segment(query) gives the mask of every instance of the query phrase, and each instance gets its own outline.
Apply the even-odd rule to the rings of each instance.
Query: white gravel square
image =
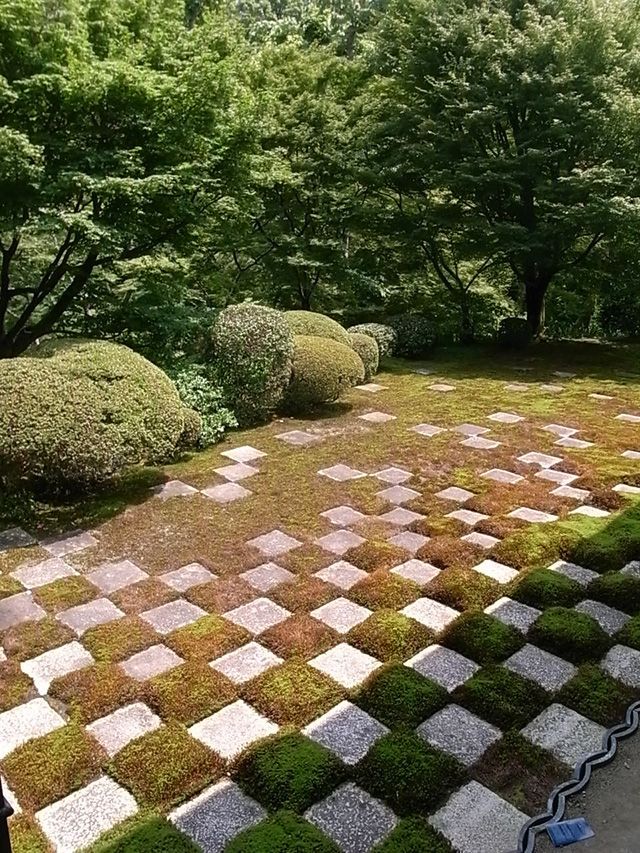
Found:
[[[630,687],[636,688],[640,688],[640,651],[623,645],[615,645],[607,654],[601,664],[603,669],[613,677]]]
[[[53,557],[35,564],[21,566],[10,575],[19,582],[27,589],[34,589],[45,585],[69,576],[77,576],[78,572],[69,565],[62,559],[57,557]]]
[[[474,662],[455,651],[439,645],[435,644],[424,649],[404,664],[415,670],[425,677],[437,683],[449,692],[451,692],[463,684],[481,668]]]
[[[576,605],[575,610],[585,614],[593,618],[607,634],[611,636],[621,630],[631,617],[625,613],[600,602],[592,600],[585,600]]]
[[[507,625],[509,625],[526,634],[540,615],[542,611],[507,597],[502,597],[485,608],[484,612],[492,616]]]
[[[372,611],[345,598],[340,597],[312,611],[310,615],[341,634],[346,634],[354,627],[372,615]]]
[[[346,561],[340,560],[316,572],[314,576],[343,590],[348,590],[360,581],[367,577],[368,573]]]
[[[75,606],[61,612],[57,616],[58,620],[72,629],[79,637],[93,627],[123,618],[125,614],[107,598],[99,598],[84,604]]]
[[[425,585],[440,574],[440,570],[428,563],[418,559],[411,559],[391,569],[392,573],[421,585]]]
[[[501,584],[507,583],[517,577],[518,573],[515,569],[490,559],[487,559],[473,567],[473,570],[490,578]]]
[[[295,579],[295,575],[289,571],[272,562],[268,562],[245,572],[241,573],[240,577],[247,581],[254,588],[262,592],[266,592],[284,583],[290,583]]]
[[[341,556],[349,550],[365,542],[365,538],[349,530],[343,529],[339,529],[315,540],[315,544],[325,550],[338,556]]]
[[[346,765],[355,765],[365,756],[376,741],[388,732],[387,728],[360,708],[348,701],[343,701],[308,725],[303,731],[306,736],[330,750],[340,758]]]
[[[558,703],[553,703],[526,726],[520,733],[533,743],[549,751],[559,760],[573,768],[580,759],[601,749],[605,728],[578,713]]]
[[[287,619],[292,614],[288,610],[263,597],[238,607],[223,614],[227,619],[257,635]]]
[[[32,678],[37,692],[43,695],[48,692],[51,682],[55,679],[93,664],[95,659],[77,640],[47,651],[36,657],[21,663],[21,670]]]
[[[98,588],[105,596],[125,587],[148,578],[148,574],[139,568],[136,564],[129,560],[121,560],[123,561],[105,563],[101,565],[86,576],[88,580]]]
[[[0,713],[0,760],[6,757],[14,750],[31,739],[43,736],[65,725],[65,720],[42,698],[38,698]]]
[[[324,673],[347,689],[353,688],[359,685],[377,669],[381,666],[381,662],[369,655],[362,652],[346,643],[342,643],[309,661],[309,665]]]
[[[162,720],[155,714],[142,702],[137,702],[121,708],[99,719],[86,726],[87,730],[100,744],[111,758],[133,740],[157,729],[162,725]]]
[[[537,647],[531,644],[527,644],[503,663],[505,667],[535,682],[550,692],[559,691],[577,672],[576,667],[567,661]]]
[[[152,627],[158,634],[165,635],[191,624],[208,614],[205,610],[183,599],[177,599],[141,613],[140,617]]]
[[[434,632],[438,633],[443,630],[460,615],[460,612],[437,601],[431,599],[427,597],[423,597],[416,600],[405,607],[400,612],[407,616],[416,620]]]
[[[191,588],[208,582],[217,578],[217,575],[211,572],[198,562],[188,564],[178,569],[163,574],[158,577],[159,580],[178,592],[184,592]]]
[[[368,853],[392,831],[397,823],[397,816],[386,806],[353,783],[346,783],[332,793],[324,800],[313,805],[305,814],[305,818],[330,837],[343,853]]]
[[[278,726],[260,714],[252,707],[242,700],[238,700],[190,727],[189,733],[226,760],[232,760],[248,747],[256,741],[274,734],[278,731]]]
[[[236,684],[242,684],[252,679],[273,667],[282,664],[284,660],[254,641],[252,641],[210,662],[210,667],[223,674]]]
[[[480,759],[489,747],[500,739],[503,734],[498,729],[456,704],[450,704],[422,723],[417,730],[418,734],[432,746],[454,756],[459,761],[466,766],[470,766]]]

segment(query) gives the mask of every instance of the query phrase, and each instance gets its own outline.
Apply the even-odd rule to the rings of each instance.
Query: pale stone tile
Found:
[[[349,527],[367,517],[362,513],[349,506],[343,505],[322,512],[320,515],[325,518],[332,524],[339,527]]]
[[[87,730],[101,745],[111,758],[133,740],[157,729],[162,725],[162,720],[155,714],[142,702],[137,702],[121,708],[87,725]]]
[[[492,616],[507,625],[509,625],[526,634],[541,614],[540,610],[507,597],[502,597],[485,608],[484,612]]]
[[[357,706],[348,701],[343,701],[308,725],[303,731],[306,736],[330,750],[346,764],[351,766],[357,764],[367,753],[377,740],[389,731],[385,726]]]
[[[219,504],[227,504],[232,502],[250,497],[253,493],[248,489],[235,482],[228,482],[223,484],[206,488],[202,490],[202,494]]]
[[[395,827],[398,819],[389,808],[353,783],[349,782],[341,786],[322,801],[313,805],[305,814],[305,818],[331,838],[340,850],[350,853],[368,853],[388,835]]]
[[[512,485],[523,481],[525,478],[518,474],[502,469],[493,468],[479,475],[483,478],[491,480],[496,482],[509,484]]]
[[[95,659],[79,642],[74,641],[47,651],[32,659],[22,662],[20,666],[23,672],[31,677],[38,693],[44,694],[48,692],[51,682],[55,679],[93,664]]]
[[[315,576],[326,582],[345,590],[349,589],[357,583],[368,576],[367,572],[354,566],[346,561],[341,560],[333,564],[316,572]]]
[[[279,730],[277,725],[259,713],[252,707],[242,700],[238,700],[190,727],[189,733],[226,760],[234,759],[249,746],[259,740],[274,734]]]
[[[252,679],[273,667],[283,663],[283,659],[274,654],[256,642],[252,641],[210,662],[212,668],[226,676],[236,684],[242,684]]]
[[[467,525],[472,526],[483,520],[485,520],[490,517],[485,514],[463,509],[459,509],[447,514],[446,517],[455,519]]]
[[[406,662],[406,666],[416,670],[420,674],[438,684],[450,693],[463,684],[481,668],[474,662],[455,651],[440,645],[434,644],[425,649]]]
[[[205,610],[183,599],[177,599],[141,613],[140,617],[150,625],[158,634],[165,635],[191,624],[204,616],[208,615]]]
[[[254,588],[262,592],[266,592],[284,583],[290,583],[295,579],[295,575],[289,571],[272,562],[268,562],[257,567],[241,573],[240,577],[247,581]]]
[[[78,572],[60,558],[53,557],[35,564],[27,565],[22,566],[15,571],[11,573],[11,576],[18,581],[27,589],[34,589],[56,581],[65,577],[78,575]]]
[[[434,632],[440,632],[456,619],[460,614],[458,611],[441,603],[426,597],[423,597],[411,603],[401,610],[400,612],[407,616],[416,620]]]
[[[42,698],[37,698],[0,713],[0,760],[7,756],[17,748],[33,738],[41,737],[65,726],[65,720]]]
[[[553,514],[527,507],[519,507],[508,513],[508,517],[516,518],[531,523],[548,523],[558,520],[558,516]]]
[[[562,688],[577,672],[576,667],[567,661],[541,649],[531,644],[527,644],[502,664],[507,668],[535,682],[548,691],[554,692]]]
[[[492,548],[500,542],[501,540],[493,536],[475,531],[472,532],[461,537],[461,540],[488,550]]]
[[[572,768],[582,758],[601,750],[605,728],[574,711],[556,702],[542,712],[521,731],[522,735],[535,744],[551,752],[556,758]]]
[[[344,482],[355,479],[360,479],[368,476],[364,472],[354,469],[349,466],[342,464],[338,464],[329,468],[321,469],[317,474],[338,482]]]
[[[323,549],[336,555],[341,556],[349,550],[365,542],[365,538],[349,530],[344,529],[340,529],[315,540],[315,544]]]
[[[101,565],[86,576],[88,580],[98,588],[105,596],[125,587],[148,578],[148,574],[142,570],[133,562],[125,559],[121,561],[105,563]]]
[[[62,557],[84,550],[97,544],[97,540],[88,532],[81,531],[62,537],[50,537],[41,541],[41,546],[55,557]]]
[[[406,579],[414,582],[420,585],[424,585],[428,583],[440,574],[440,570],[428,563],[417,559],[411,559],[391,569],[391,573],[396,574]]]
[[[179,480],[170,480],[163,484],[152,488],[152,491],[159,497],[164,500],[176,497],[189,496],[196,494],[199,490]]]
[[[460,503],[464,503],[471,498],[474,497],[474,493],[466,489],[454,486],[452,486],[435,493],[435,497],[446,500],[449,500]]]
[[[248,545],[254,547],[267,557],[276,557],[288,552],[300,546],[302,543],[296,539],[278,530],[273,531],[259,536],[247,542]]]
[[[324,673],[347,689],[353,688],[359,685],[377,669],[382,665],[380,661],[358,650],[346,643],[342,643],[309,661],[309,665]]]
[[[72,629],[79,637],[91,628],[122,618],[125,614],[119,609],[107,598],[99,598],[84,604],[75,606],[61,612],[57,616],[58,620]]]
[[[445,431],[443,428],[428,424],[423,423],[411,428],[409,430],[419,434],[426,437],[432,437],[441,433]]]
[[[217,578],[217,575],[211,572],[199,563],[190,563],[178,569],[160,575],[158,579],[176,591],[182,593],[195,586],[206,583]]]
[[[269,599],[262,597],[225,613],[224,617],[256,635],[283,621],[291,615],[290,611],[276,604]]]
[[[621,630],[631,617],[625,613],[600,602],[592,600],[584,600],[574,607],[576,610],[589,616],[595,620],[605,632],[611,636]]]
[[[465,766],[470,766],[480,759],[487,749],[502,737],[500,730],[458,705],[450,704],[433,715],[418,727],[417,733],[432,746],[453,756]]]
[[[322,622],[340,634],[346,634],[354,627],[372,615],[372,611],[345,598],[341,597],[321,606],[310,613],[312,617]]]
[[[557,572],[575,581],[584,587],[599,576],[597,572],[590,570],[569,562],[558,560],[548,567],[549,570]]]
[[[429,537],[408,531],[402,531],[389,538],[388,541],[392,544],[405,550],[412,554],[414,554],[429,541]]]
[[[222,451],[221,455],[231,459],[235,462],[240,463],[248,463],[267,456],[267,454],[249,445],[244,445],[226,451]]]
[[[145,681],[170,670],[183,663],[183,659],[170,649],[161,644],[157,644],[147,649],[135,654],[120,664],[124,672],[136,681]]]
[[[46,612],[32,600],[31,592],[23,592],[5,598],[0,600],[0,631],[3,631],[18,624],[29,621],[37,621],[46,617]]]

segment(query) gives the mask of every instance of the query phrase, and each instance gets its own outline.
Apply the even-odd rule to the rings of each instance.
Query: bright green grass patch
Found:
[[[282,811],[272,815],[256,826],[248,829],[241,833],[226,846],[225,853],[339,853],[338,847],[316,827],[294,813]]]
[[[576,563],[599,572],[618,570],[640,553],[640,502],[634,502],[631,506],[612,516],[598,519],[586,518],[562,522],[559,526],[566,530],[579,533],[581,538],[575,545],[567,558]]]
[[[332,679],[299,660],[291,659],[282,665],[269,670],[251,681],[244,692],[247,701],[269,718],[282,725],[288,724],[302,726],[331,708],[343,698],[343,691]]]
[[[453,849],[448,841],[438,832],[425,821],[417,817],[410,817],[402,820],[385,840],[373,848],[373,853],[453,853]]]
[[[610,638],[593,618],[584,613],[562,607],[552,607],[544,612],[533,625],[529,634],[531,642],[550,652],[577,664],[590,660],[600,660],[611,645]]]
[[[131,826],[128,822],[125,827],[120,827],[103,839],[88,849],[85,853],[199,853],[201,848],[195,844],[169,822],[159,817],[152,817],[141,820],[137,817]]]
[[[640,614],[640,578],[617,572],[613,572],[594,579],[589,585],[587,591],[587,597],[598,600],[612,607],[632,615]]]
[[[606,727],[622,721],[628,705],[637,697],[634,690],[622,684],[608,675],[598,665],[586,664],[581,666],[576,676],[563,687],[558,696],[558,701],[574,709],[583,715]]]
[[[398,664],[390,666],[375,673],[356,698],[357,704],[374,717],[391,729],[403,726],[414,728],[443,707],[448,701],[448,695],[444,688],[424,677],[411,668]]]
[[[461,615],[445,632],[443,642],[447,646],[482,665],[499,662],[509,657],[521,648],[524,644],[524,638],[517,630],[484,613],[470,612]]]
[[[405,661],[433,642],[433,634],[418,622],[394,610],[379,610],[363,622],[353,628],[349,633],[348,641],[354,646],[382,661]]]
[[[515,599],[536,608],[543,610],[549,607],[560,606],[570,607],[583,599],[583,591],[579,584],[571,579],[559,573],[544,568],[530,573],[517,580],[512,594]]]
[[[515,728],[519,729],[536,716],[549,704],[550,699],[544,690],[537,684],[501,666],[493,665],[481,669],[456,691],[456,700],[480,717],[496,725],[504,730]]]

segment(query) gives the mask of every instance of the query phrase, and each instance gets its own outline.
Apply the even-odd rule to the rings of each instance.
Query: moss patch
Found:
[[[627,707],[636,697],[634,690],[625,686],[605,673],[600,667],[592,664],[583,664],[574,678],[563,687],[558,696],[558,701],[574,709],[583,715],[606,727],[609,727],[623,720]]]
[[[495,559],[519,570],[528,569],[538,569],[549,565],[569,552],[576,538],[559,525],[550,525],[529,525],[524,529],[506,538],[495,547],[494,554]]]
[[[270,596],[274,601],[292,612],[308,612],[336,598],[335,588],[318,578],[305,576],[296,579],[293,583],[283,584],[271,592]]]
[[[420,588],[417,584],[386,571],[376,571],[357,583],[349,592],[349,597],[358,603],[372,610],[385,609],[399,610],[420,597]]]
[[[401,548],[383,540],[370,540],[348,550],[343,559],[364,570],[371,573],[380,570],[388,570],[404,562],[407,557],[405,550]]]
[[[165,640],[166,644],[182,657],[188,660],[210,661],[235,649],[247,642],[251,637],[249,632],[215,614],[211,614],[202,618],[191,624],[172,632]]]
[[[193,842],[166,820],[159,817],[150,817],[141,819],[137,817],[116,829],[86,851],[86,853],[199,853],[200,849]]]
[[[116,664],[96,664],[96,665],[73,672],[54,680],[49,691],[50,695],[66,703],[68,707],[68,713],[74,720],[86,724],[138,699],[140,694],[140,685],[128,676]]]
[[[474,612],[464,613],[449,626],[444,634],[443,643],[466,657],[470,658],[482,665],[499,662],[509,657],[521,648],[524,644],[524,638],[517,630],[484,613]]]
[[[552,607],[544,612],[532,626],[529,635],[532,642],[544,649],[574,663],[580,663],[590,660],[600,660],[612,643],[608,636],[594,619],[586,614],[565,607]]]
[[[89,630],[83,635],[82,642],[98,662],[119,662],[159,642],[159,638],[155,631],[143,620],[135,616],[125,616],[124,618],[95,627]]]
[[[616,640],[620,643],[631,647],[640,650],[640,616],[636,616],[631,619],[621,630],[616,636]]]
[[[51,848],[46,838],[35,821],[23,814],[12,817],[11,824],[11,837],[13,848],[16,853],[50,853]]]
[[[12,660],[8,660],[0,664],[0,713],[26,701],[32,691],[33,687],[31,679],[21,671],[18,661]]]
[[[383,661],[405,661],[433,642],[433,635],[427,628],[414,620],[394,610],[379,610],[351,630],[348,636],[348,642],[366,653]]]
[[[374,674],[359,694],[356,701],[365,711],[391,729],[403,726],[414,728],[443,707],[449,700],[447,692],[437,684],[422,676],[414,670],[402,665],[391,665]]]
[[[239,577],[227,577],[208,582],[191,588],[184,593],[185,598],[210,613],[223,613],[242,605],[254,599],[256,594],[252,587]]]
[[[418,817],[404,818],[383,842],[373,848],[373,853],[453,853],[453,849],[447,840],[425,821]]]
[[[290,724],[302,726],[319,716],[341,700],[343,696],[342,689],[332,680],[300,660],[292,659],[284,664],[267,671],[249,683],[244,692],[246,700],[268,717],[281,725]]]
[[[270,816],[259,824],[242,832],[226,846],[225,853],[339,853],[338,847],[317,828],[302,818],[290,812],[282,811]]]
[[[113,593],[109,596],[117,606],[126,613],[137,614],[177,599],[178,593],[157,579],[149,578],[135,584],[129,585]]]
[[[7,656],[23,661],[33,658],[51,649],[56,648],[75,639],[77,635],[71,630],[50,616],[36,622],[24,622],[9,629],[3,634],[2,644]]]
[[[549,607],[560,606],[571,607],[583,599],[583,591],[578,583],[559,573],[544,568],[530,573],[517,580],[512,594],[515,599],[536,608],[543,610]]]
[[[145,683],[143,690],[148,703],[164,720],[175,720],[188,726],[214,713],[225,705],[235,700],[238,694],[231,681],[202,662],[188,662],[154,678]]]
[[[23,586],[15,579],[6,575],[0,575],[0,600],[7,597],[23,592],[24,590]]]
[[[438,536],[425,544],[418,552],[417,556],[421,559],[430,563],[440,569],[454,568],[459,569],[470,568],[485,558],[483,549],[468,542],[463,541],[459,538],[450,536]]]
[[[614,572],[597,577],[589,584],[586,597],[598,600],[612,607],[632,615],[640,614],[640,579],[629,575]]]
[[[40,587],[33,591],[34,599],[43,607],[51,612],[58,613],[68,608],[86,603],[96,598],[96,588],[82,576],[69,576]]]
[[[493,665],[481,669],[454,693],[456,700],[478,716],[505,730],[513,728],[519,729],[540,713],[550,702],[548,695],[539,685],[501,666]]]
[[[297,613],[284,621],[272,627],[261,635],[260,642],[282,658],[298,657],[308,659],[325,651],[340,641],[339,637],[332,629],[305,613]]]

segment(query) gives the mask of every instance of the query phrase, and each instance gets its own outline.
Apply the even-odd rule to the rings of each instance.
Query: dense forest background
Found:
[[[390,0],[76,0],[0,0],[0,357],[18,355],[50,330],[122,341],[163,365],[194,347],[222,307],[249,299],[286,309],[311,307],[350,325],[409,310],[431,319],[439,341],[490,339],[503,317],[527,316],[534,330],[555,337],[627,338],[640,335],[640,169],[640,14],[631,0]]]

